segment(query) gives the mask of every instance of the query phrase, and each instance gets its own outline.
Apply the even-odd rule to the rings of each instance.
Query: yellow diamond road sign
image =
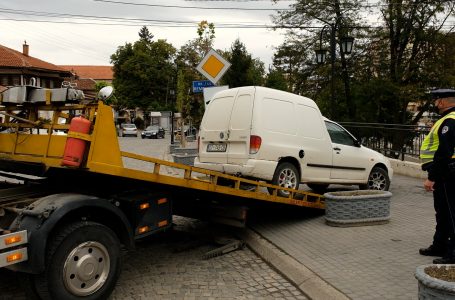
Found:
[[[227,70],[231,65],[231,64],[215,51],[211,49],[199,64],[196,69],[203,75],[213,83],[216,84],[221,78]]]

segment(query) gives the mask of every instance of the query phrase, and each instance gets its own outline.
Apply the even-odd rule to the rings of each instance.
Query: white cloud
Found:
[[[56,22],[100,22],[95,20],[68,18],[52,18],[48,16],[31,16],[24,13],[18,13],[17,10],[77,15],[106,16],[118,18],[138,18],[145,19],[198,22],[204,20],[218,24],[226,23],[247,24],[272,24],[270,16],[272,11],[205,10],[122,5],[90,0],[73,0],[61,1],[43,0],[39,1],[27,0],[17,0],[0,4],[0,25],[2,29],[0,35],[0,44],[21,51],[24,39],[30,46],[30,55],[55,64],[105,65],[110,63],[110,55],[115,52],[118,46],[137,40],[140,27],[148,22],[143,22],[136,26],[112,26],[14,21],[10,19],[23,20],[46,20]],[[222,49],[228,49],[237,37],[245,44],[248,50],[253,56],[261,59],[267,66],[271,63],[274,46],[278,46],[284,39],[283,32],[269,30],[265,28],[258,29],[246,28],[216,28],[215,48]],[[205,1],[163,0],[152,4],[187,6],[239,7],[246,8],[267,8],[286,7],[290,2],[286,2],[275,5],[270,1],[254,1],[250,2],[226,1]],[[177,49],[189,40],[196,38],[196,25],[189,27],[181,28],[148,26],[149,30],[154,34],[155,38],[164,39],[173,44]],[[144,0],[132,0],[128,2],[145,3],[151,3]],[[7,13],[6,9],[16,10],[15,14]]]

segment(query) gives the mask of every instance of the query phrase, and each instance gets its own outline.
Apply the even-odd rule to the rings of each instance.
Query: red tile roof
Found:
[[[92,79],[79,79],[75,80],[71,80],[72,83],[76,83],[77,84],[76,87],[77,89],[86,90],[95,90],[95,86],[96,82]]]
[[[9,48],[2,45],[0,45],[0,67],[7,67],[28,68],[41,69],[59,72],[67,72],[66,70],[60,67],[50,63],[41,60],[30,56],[27,56],[20,52]]]
[[[61,65],[60,67],[72,72],[72,73],[77,75],[79,78],[83,79],[106,80],[113,80],[113,71],[112,66],[101,66],[79,65]]]

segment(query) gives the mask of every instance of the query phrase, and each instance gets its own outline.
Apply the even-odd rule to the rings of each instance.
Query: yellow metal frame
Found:
[[[266,201],[321,209],[325,208],[323,199],[321,195],[303,191],[298,191],[264,183],[228,175],[222,173],[171,162],[127,152],[120,151],[116,129],[114,124],[112,108],[100,101],[96,104],[78,105],[62,105],[58,106],[50,104],[41,106],[10,106],[0,107],[0,115],[4,111],[5,120],[0,126],[9,128],[10,133],[0,132],[0,159],[42,163],[48,168],[71,168],[61,166],[65,146],[67,138],[76,138],[86,140],[89,148],[86,162],[80,167],[88,171],[186,188]],[[64,111],[78,111],[94,124],[91,134],[84,134],[68,131],[66,135],[56,135],[53,130],[69,130],[69,124],[59,125],[58,121],[59,117],[69,118],[69,114]],[[123,166],[122,158],[128,158],[138,160],[151,165],[151,172],[130,169]],[[36,118],[40,110],[54,112],[50,124],[44,124]],[[183,171],[183,177],[166,175],[163,171],[163,166]],[[13,122],[15,112],[21,109],[28,112],[27,121],[16,119],[17,123]],[[285,190],[290,192],[289,197],[281,197],[277,195],[277,190]],[[226,186],[218,183],[221,178],[230,181],[232,185]],[[47,134],[34,134],[33,130],[39,129],[47,129]],[[273,188],[274,192],[271,196],[265,188]],[[247,190],[241,188],[247,185],[251,188]]]

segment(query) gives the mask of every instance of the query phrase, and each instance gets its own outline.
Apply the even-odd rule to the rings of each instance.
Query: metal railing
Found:
[[[404,160],[408,157],[418,159],[420,154],[420,149],[425,136],[430,131],[431,127],[427,126],[392,124],[372,123],[340,122],[339,124],[346,128],[349,131],[365,146],[375,150],[383,154],[388,157]]]

